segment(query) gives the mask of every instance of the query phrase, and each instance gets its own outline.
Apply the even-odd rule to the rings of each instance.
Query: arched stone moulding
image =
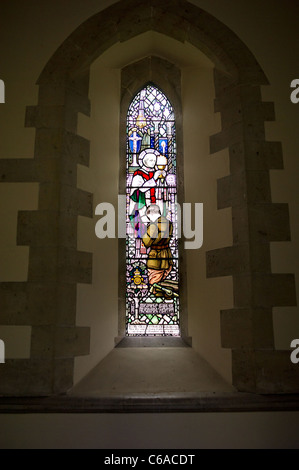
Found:
[[[46,395],[65,392],[72,385],[75,356],[89,353],[89,328],[76,327],[76,283],[91,282],[92,256],[76,250],[76,223],[78,215],[92,216],[92,194],[76,188],[76,163],[89,165],[89,141],[77,135],[77,112],[89,114],[90,106],[88,96],[90,64],[108,48],[117,42],[121,42],[148,31],[157,31],[182,42],[187,41],[205,53],[215,63],[215,112],[221,112],[222,131],[210,138],[211,154],[228,147],[231,174],[218,180],[218,208],[232,207],[233,245],[206,253],[207,277],[232,275],[234,290],[234,309],[221,311],[221,328],[222,346],[232,349],[233,383],[238,390],[262,393],[290,393],[299,391],[299,369],[289,360],[289,351],[276,351],[273,345],[272,307],[296,305],[294,274],[272,274],[270,262],[270,241],[290,240],[288,204],[272,203],[268,170],[283,168],[281,143],[265,141],[264,121],[275,119],[273,103],[262,103],[260,87],[269,83],[251,52],[231,30],[206,12],[184,0],[127,0],[116,3],[87,20],[69,36],[50,59],[39,78],[39,98],[37,106],[27,107],[26,126],[37,128],[34,161],[2,160],[6,181],[32,181],[40,183],[38,212],[20,212],[18,227],[18,244],[30,245],[29,274],[27,283],[2,283],[1,291],[4,304],[3,323],[32,325],[32,347],[30,360],[10,360],[1,371],[0,393],[10,395]]]

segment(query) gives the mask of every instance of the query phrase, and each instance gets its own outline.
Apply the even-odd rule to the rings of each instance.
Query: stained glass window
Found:
[[[171,104],[162,91],[150,83],[135,95],[129,107],[127,116],[126,199],[127,214],[126,219],[126,332],[127,336],[179,336],[179,294],[178,243],[176,165],[176,132],[174,111]]]

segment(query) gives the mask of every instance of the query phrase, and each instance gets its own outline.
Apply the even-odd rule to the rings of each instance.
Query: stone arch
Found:
[[[298,370],[290,363],[288,351],[276,351],[274,345],[271,307],[297,304],[293,274],[272,274],[270,260],[270,241],[290,240],[288,204],[271,203],[269,170],[283,168],[281,143],[265,141],[264,121],[275,119],[273,103],[262,103],[260,86],[268,83],[264,73],[250,51],[230,29],[206,12],[184,0],[130,0],[118,2],[84,22],[65,40],[46,65],[38,80],[39,98],[37,106],[27,108],[26,126],[36,128],[35,158],[33,162],[18,162],[22,181],[36,181],[40,183],[38,212],[20,212],[18,227],[18,243],[30,246],[28,283],[3,286],[9,294],[22,293],[26,299],[25,319],[32,327],[31,359],[27,361],[16,361],[11,364],[7,385],[2,393],[12,393],[46,395],[66,391],[72,384],[74,357],[88,352],[89,336],[88,328],[76,327],[76,283],[91,282],[92,254],[76,251],[76,223],[78,215],[92,216],[92,194],[76,188],[76,163],[89,164],[89,141],[77,135],[77,112],[89,114],[90,106],[88,97],[89,69],[92,62],[110,46],[150,30],[162,33],[182,42],[187,41],[204,52],[215,63],[215,112],[221,112],[222,131],[210,139],[211,153],[229,147],[231,175],[218,180],[218,209],[232,206],[233,245],[208,252],[206,256],[207,277],[232,275],[234,288],[234,309],[221,311],[221,328],[222,346],[233,350],[233,382],[238,390],[265,393],[298,392]],[[16,310],[7,314],[8,322],[21,322]],[[13,162],[3,161],[8,182]]]
[[[68,81],[74,80],[88,70],[92,62],[108,48],[119,41],[123,42],[147,31],[151,30],[162,33],[182,42],[187,41],[198,48],[214,62],[217,69],[221,70],[240,84],[244,83],[267,84],[267,80],[261,68],[250,51],[231,30],[213,16],[185,0],[166,1],[162,3],[157,0],[130,0],[125,2],[118,2],[90,18],[77,28],[64,42],[58,49],[46,65],[38,80],[38,84],[55,83],[64,84]]]

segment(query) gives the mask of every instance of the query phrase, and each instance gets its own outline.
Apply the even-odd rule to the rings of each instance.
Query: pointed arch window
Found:
[[[136,94],[129,106],[127,114],[126,189],[126,224],[127,230],[126,245],[126,336],[179,336],[179,293],[177,189],[176,130],[174,111],[170,102],[163,92],[153,84],[149,84]]]

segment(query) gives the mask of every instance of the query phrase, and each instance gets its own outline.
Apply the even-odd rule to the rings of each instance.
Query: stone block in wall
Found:
[[[77,245],[77,216],[71,214],[54,211],[18,211],[17,238],[17,245],[42,246],[64,246],[75,249]]]
[[[67,392],[73,386],[73,379],[74,359],[70,358],[50,359],[44,358],[42,359],[33,359],[29,360],[13,359],[6,361],[4,367],[0,367],[0,396],[22,397],[39,396],[37,397],[49,396],[54,394]]]
[[[254,203],[271,203],[271,192],[269,171],[247,170],[246,175],[246,185],[247,187],[246,198],[249,204]]]
[[[242,205],[232,205],[232,212],[233,240],[234,244],[245,243],[250,240],[253,243],[266,243],[274,241],[288,241],[291,239],[290,230],[289,212],[287,203],[264,203],[250,203]],[[255,194],[259,192],[257,188],[251,191]],[[223,190],[228,194],[227,188]]]
[[[257,367],[256,378],[257,390],[261,393],[299,393],[299,369],[298,364],[293,364],[290,358],[291,351],[285,350],[272,351],[258,350],[255,354]]]
[[[250,349],[246,350],[239,350],[237,349],[232,351],[233,374],[233,385],[240,391],[264,394],[289,393],[299,393],[299,369],[297,364],[293,364],[290,359],[290,355],[291,351],[269,350],[258,350],[254,351]]]
[[[83,22],[74,32],[72,36],[72,44],[79,50],[83,50],[88,61],[82,64],[80,72],[82,73],[89,71],[90,65],[96,59],[108,48],[119,41],[118,21],[111,17],[103,14],[103,12],[99,12],[98,14],[89,18],[87,22]],[[88,84],[86,90],[86,94],[88,94]],[[75,74],[76,82],[79,81]],[[84,91],[84,88],[80,88],[81,91]],[[55,56],[54,58],[53,57],[55,63]]]
[[[283,161],[282,144],[279,142],[267,142],[250,140],[252,141],[240,141],[230,145],[229,151],[230,161],[230,166],[231,174],[238,173],[245,170],[256,170],[283,169]]]
[[[43,128],[64,129],[70,132],[76,133],[77,127],[77,112],[68,106],[43,106],[40,105],[36,106],[28,106],[26,110],[25,121],[25,126],[28,127]]]
[[[187,39],[188,22],[182,15],[178,18],[177,14],[173,14],[173,1],[167,0],[162,3],[153,1],[154,5],[152,11],[152,29],[158,33],[165,34],[173,38],[178,41],[183,42]]]
[[[210,136],[210,154],[213,154],[226,148],[240,141],[242,141],[243,137],[243,123],[240,121],[225,129],[220,132]]]
[[[238,349],[254,349],[258,348],[269,349],[274,349],[274,336],[273,331],[272,308],[234,308],[236,309],[221,310],[221,343],[223,348]]]
[[[53,389],[52,376],[52,368],[53,366],[52,359],[29,359],[8,359],[3,366],[0,367],[0,395],[9,396],[47,396],[51,394]]]
[[[30,314],[28,310],[28,303],[27,284],[24,282],[2,282],[0,285],[0,323],[3,325],[31,325],[31,318]]]
[[[52,394],[60,394],[65,393],[72,388],[73,384],[74,368],[74,358],[58,358],[53,361],[53,379]]]
[[[237,85],[226,89],[223,93],[218,94],[214,104],[215,112],[221,112],[222,130],[226,129],[238,122],[243,121],[244,125],[249,124],[254,128],[256,126],[261,126],[265,120],[273,120],[275,117],[272,103],[263,103],[261,100],[260,86]]]
[[[232,179],[231,175],[229,175],[216,180],[217,181],[217,209],[222,209],[230,207],[233,205],[232,184]]]
[[[254,103],[261,103],[261,91],[259,85],[253,86],[249,86],[245,84],[237,84],[233,83],[229,86],[225,87],[225,89],[218,89],[216,94],[215,105],[215,111],[218,112],[220,111],[224,113],[231,108],[238,108],[238,106],[241,111],[245,107],[250,106]]]
[[[25,118],[25,126],[30,128],[31,127],[36,127],[38,118],[38,107],[36,106],[28,106],[26,107]]]
[[[63,282],[67,282],[86,283],[90,284],[92,281],[92,253],[74,250],[60,249],[59,252],[59,259],[58,263],[59,269],[59,279]]]
[[[237,273],[249,272],[250,268],[249,261],[250,263],[249,254],[249,246],[245,244],[243,245],[233,246],[211,250],[206,252],[206,272],[207,278],[223,276],[228,276]]]
[[[85,138],[62,129],[36,129],[35,156],[37,159],[54,158],[61,158],[73,163],[74,165],[79,164],[87,166],[89,165],[90,144],[89,140],[85,139]]]
[[[236,274],[233,279],[234,281],[234,305],[237,307],[264,308],[268,308],[276,306],[296,306],[296,294],[295,279],[293,274],[281,273],[267,273],[253,272],[255,273]]]
[[[56,329],[55,342],[55,358],[65,358],[86,355],[90,353],[90,327],[60,327]]]
[[[290,226],[288,204],[286,203],[261,203],[259,204],[249,204],[248,207],[249,227],[249,231],[252,242],[271,241],[290,241]]]
[[[77,76],[82,64],[82,60],[90,65],[90,62],[86,52],[76,45],[72,39],[68,38],[56,51],[49,62],[47,63],[40,76],[37,82],[39,86],[49,84],[64,87],[69,87],[72,82],[72,77],[75,71],[77,71]],[[81,72],[85,72],[89,69],[87,68]],[[77,80],[73,81],[77,83]]]
[[[2,325],[29,325],[35,326],[50,325],[54,324],[75,326],[76,316],[76,285],[72,284],[39,282],[15,283],[11,282],[9,283],[0,283],[0,308],[1,316],[0,321]]]
[[[6,183],[11,182],[39,182],[39,173],[34,159],[19,159],[0,159],[0,182]]]
[[[233,243],[234,245],[237,244],[249,243],[249,226],[248,209],[246,204],[242,205],[232,206],[232,221]]]
[[[36,163],[38,175],[38,179],[40,183],[50,183],[56,181],[62,184],[76,187],[77,183],[77,166],[76,162],[71,160],[59,157],[51,158],[36,159]]]
[[[30,324],[34,326],[51,325],[69,325],[74,326],[76,321],[76,304],[77,300],[76,291],[76,284],[68,284],[61,282],[46,282],[30,282],[27,284],[28,300],[28,314],[31,320]]]
[[[72,108],[75,112],[80,112],[88,116],[90,115],[90,101],[87,96],[85,90],[83,94],[72,88],[58,85],[45,84],[39,86],[39,105],[44,106],[66,106]]]
[[[151,5],[143,1],[143,5],[134,5],[133,8],[130,6],[131,0],[128,1],[128,6],[124,4],[123,5],[119,4],[118,9],[119,21],[117,25],[118,37],[121,42],[126,41],[152,28],[152,12]]]
[[[32,246],[30,251],[31,253],[29,264],[28,280],[31,282],[50,282],[75,283],[90,283],[92,278],[92,254],[87,252],[80,252],[76,250],[69,249],[62,247],[40,247]]]
[[[49,360],[55,356],[55,340],[56,330],[55,326],[51,325],[37,325],[32,327],[31,344],[31,359],[45,360]]]
[[[263,273],[254,273],[253,278],[253,289],[254,301],[256,305],[275,306],[296,306],[296,293],[295,278],[294,274],[282,273],[273,273],[269,274]]]
[[[217,208],[220,209],[237,205],[241,205],[247,203],[260,203],[271,202],[271,193],[269,173],[268,171],[264,171],[248,170],[247,172],[241,171],[221,178],[217,180]]]
[[[221,121],[223,130],[241,121],[243,122],[245,131],[247,129],[245,136],[246,139],[263,136],[264,126],[264,121],[274,121],[275,119],[274,103],[270,102],[261,102],[260,98],[256,100],[255,95],[248,101],[242,96],[235,96],[225,105],[217,100],[216,101],[214,106],[216,111],[221,111]],[[225,93],[225,101],[229,98]],[[258,128],[260,134],[256,134]]]
[[[30,250],[30,254],[28,272],[28,281],[40,283],[45,282],[58,282],[59,272],[58,263],[59,249],[58,247],[40,246],[31,246]]]
[[[65,326],[49,325],[41,325],[32,327],[31,350],[31,357],[38,359],[55,357],[56,358],[71,358],[77,356],[88,355],[90,347],[90,328],[86,327]]]
[[[251,244],[250,251],[250,262],[251,272],[256,273],[254,272],[265,273],[270,273],[272,270],[271,264],[271,260],[270,243],[266,241],[261,241],[263,242],[258,242]]]
[[[39,208],[42,211],[58,211],[67,213],[69,215],[79,215],[87,217],[93,217],[93,194],[78,188],[72,186],[56,183],[40,183]]]
[[[216,97],[214,105],[215,112],[220,112],[221,110],[221,103],[219,99],[217,97],[222,94],[224,94],[228,91],[233,87],[237,85],[237,77],[234,77],[234,75],[229,74],[225,72],[220,68],[215,67],[214,70],[214,82]]]

